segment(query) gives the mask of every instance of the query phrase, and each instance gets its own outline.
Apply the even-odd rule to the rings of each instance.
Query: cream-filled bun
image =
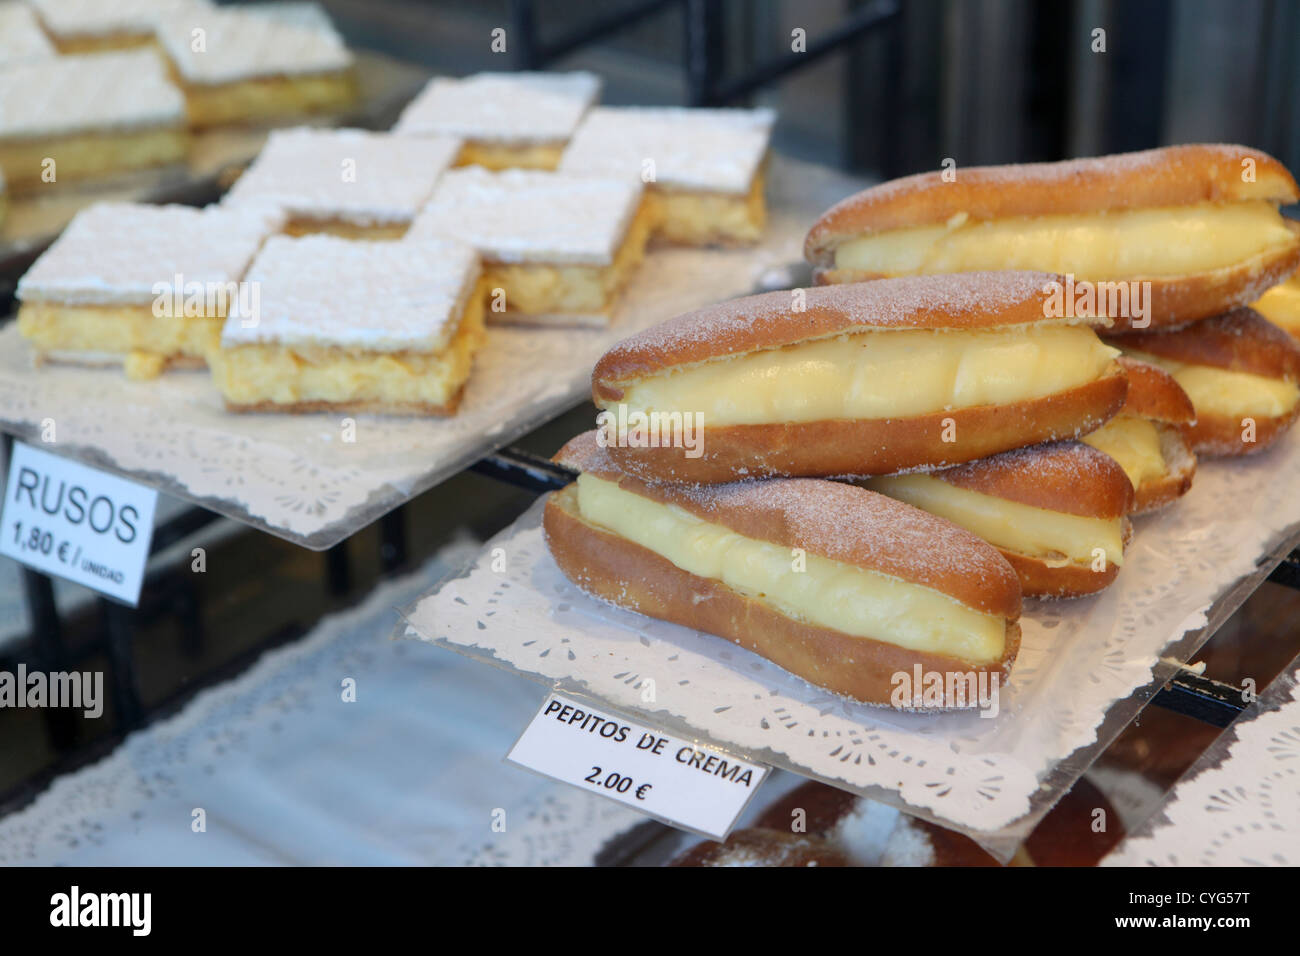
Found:
[[[1252,305],[1253,309],[1295,338],[1300,339],[1300,272],[1286,281],[1268,290]]]
[[[1129,356],[1155,365],[1170,373],[1190,398],[1195,409],[1195,422],[1177,426],[1195,453],[1205,458],[1252,454],[1269,446],[1288,430],[1300,413],[1300,346],[1289,335],[1249,308],[1241,309],[1165,332],[1131,333],[1106,338]]]
[[[747,477],[869,475],[957,464],[1029,444],[1081,435],[1099,427],[1122,407],[1127,386],[1114,349],[1103,344],[1092,327],[1107,320],[1057,316],[1050,287],[1059,277],[1038,273],[1003,272],[914,277],[770,293],[724,302],[671,320],[616,344],[595,364],[592,394],[612,457],[623,470],[653,480],[719,483]]]
[[[1175,501],[1190,489],[1196,469],[1196,456],[1179,428],[1194,425],[1196,417],[1191,399],[1170,374],[1151,364],[1123,356],[1119,361],[1129,381],[1127,400],[1119,414],[1101,428],[1081,438],[1083,442],[1109,455],[1123,468],[1135,490],[1133,514],[1154,511]]]
[[[813,479],[775,479],[703,487],[645,482],[619,471],[592,431],[571,440],[554,460],[580,472],[576,482],[548,498],[543,521],[547,546],[563,573],[581,589],[616,606],[727,638],[817,686],[856,700],[917,710],[982,706],[981,693],[995,692],[1007,676],[1019,646],[1020,587],[1014,570],[996,550],[958,526],[889,498],[846,484]],[[909,688],[919,668],[925,687],[899,696],[899,687]]]
[[[932,473],[889,476],[862,481],[863,486],[923,509],[966,528],[999,549],[1019,575],[1023,595],[1038,597],[1075,597],[1099,591],[1113,581],[1123,563],[1123,551],[1132,531],[1127,516],[1133,505],[1133,487],[1120,465],[1113,458],[1079,442],[1066,441],[1013,450],[993,457]]]
[[[1238,145],[1202,144],[1054,163],[964,168],[911,176],[874,187],[841,201],[818,220],[806,238],[805,253],[821,283],[853,282],[888,276],[999,269],[1036,269],[1065,274],[1090,283],[1150,283],[1148,296],[1117,318],[1116,328],[1179,324],[1245,305],[1296,270],[1300,260],[1300,225],[1282,219],[1277,206],[1300,200],[1300,189],[1284,166],[1268,154]]]

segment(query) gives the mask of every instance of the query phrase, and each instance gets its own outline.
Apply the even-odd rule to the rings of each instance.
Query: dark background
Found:
[[[1238,142],[1268,151],[1293,168],[1300,164],[1300,2],[1293,0],[1030,0],[749,0],[676,0],[648,4],[643,0],[535,0],[530,4],[497,0],[324,0],[351,44],[378,50],[451,74],[519,67],[526,56],[526,39],[515,26],[529,9],[544,44],[608,17],[628,25],[543,66],[548,69],[589,68],[606,78],[606,103],[692,103],[687,68],[688,20],[709,19],[714,25],[706,68],[725,81],[789,53],[792,29],[805,29],[810,47],[855,17],[898,7],[899,17],[751,95],[729,100],[727,105],[771,105],[781,113],[776,144],[781,151],[859,171],[890,175],[934,169],[948,156],[960,165],[1058,159],[1196,141]],[[507,53],[489,51],[492,28],[507,29]],[[1105,53],[1092,51],[1094,29],[1105,29]]]

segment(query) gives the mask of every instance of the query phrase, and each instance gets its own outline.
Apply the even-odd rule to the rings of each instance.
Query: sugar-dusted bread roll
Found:
[[[1059,278],[1041,273],[1004,272],[906,278],[765,294],[721,303],[666,322],[618,343],[599,360],[593,372],[593,394],[614,460],[622,469],[648,479],[713,483],[747,477],[872,475],[961,463],[1025,445],[1084,434],[1102,425],[1122,407],[1128,383],[1114,359],[1120,353],[1100,342],[1092,326],[1105,320],[1051,316],[1049,285]],[[671,423],[694,423],[693,431],[674,430]],[[651,427],[639,433],[629,426],[648,421]]]
[[[1235,456],[1255,453],[1269,446],[1288,430],[1300,413],[1300,346],[1289,335],[1248,307],[1164,332],[1131,333],[1107,338],[1129,356],[1158,366],[1170,374],[1192,400],[1196,421],[1178,426],[1194,452],[1203,457]]]
[[[1121,465],[1133,485],[1135,492],[1133,513],[1144,513],[1160,509],[1170,504],[1190,489],[1196,469],[1196,457],[1180,429],[1193,425],[1197,417],[1190,398],[1169,373],[1149,363],[1123,357],[1119,361],[1129,381],[1128,397],[1120,413],[1100,429],[1082,437],[1083,442],[1106,453]]]
[[[1130,315],[1117,317],[1117,328],[1136,318],[1138,327],[1179,324],[1245,305],[1296,270],[1300,260],[1300,226],[1282,219],[1277,206],[1300,200],[1300,192],[1291,174],[1274,157],[1240,145],[1212,144],[1175,146],[1141,152],[1053,163],[963,168],[911,176],[870,188],[838,203],[819,219],[806,238],[805,253],[821,282],[842,283],[889,276],[1001,269],[1034,269],[1066,274],[1090,282],[1150,282],[1150,301],[1143,303],[1145,316],[1130,303]]]
[[[918,710],[979,706],[980,685],[994,693],[1008,674],[1019,645],[1020,588],[1015,572],[995,549],[957,526],[892,499],[847,484],[811,479],[777,479],[701,487],[647,482],[620,472],[592,431],[571,440],[554,459],[580,473],[575,483],[552,495],[545,508],[544,531],[550,552],[565,575],[584,591],[617,606],[721,636],[759,654],[816,686],[861,701]],[[917,667],[926,683],[936,674],[941,689],[912,687]]]
[[[996,547],[1016,570],[1025,597],[1075,597],[1093,593],[1112,583],[1122,565],[1124,547],[1132,532],[1127,516],[1133,506],[1134,490],[1122,467],[1109,456],[1075,440],[1027,447],[929,474],[896,475],[866,480],[863,486],[919,507],[964,527]]]

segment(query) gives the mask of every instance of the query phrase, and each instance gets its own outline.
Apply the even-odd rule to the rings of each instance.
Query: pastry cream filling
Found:
[[[961,526],[998,548],[1028,557],[1043,559],[1049,566],[1092,565],[1095,549],[1103,549],[1108,565],[1123,566],[1123,518],[1092,518],[1052,511],[957,487],[929,475],[914,474],[877,478],[862,482],[864,487],[906,502]]]
[[[1077,275],[1096,280],[1184,276],[1229,267],[1276,248],[1292,245],[1296,239],[1273,204],[1261,200],[1166,207],[972,221],[963,212],[944,225],[891,230],[842,243],[836,250],[835,267],[890,274],[941,273],[995,269],[1027,269]]]
[[[219,337],[224,318],[220,316],[154,316],[150,305],[102,306],[75,306],[41,302],[27,302],[21,306],[18,317],[19,332],[40,353],[85,353],[92,356],[120,356],[131,379],[144,379],[158,375],[170,360],[180,358],[191,359],[200,364]]]
[[[1002,617],[978,611],[934,589],[813,554],[806,554],[804,570],[796,572],[791,548],[741,535],[719,524],[708,522],[678,507],[650,500],[588,473],[577,479],[578,510],[583,519],[652,551],[691,574],[718,581],[734,591],[763,601],[793,619],[858,637],[874,639],[912,650],[948,655],[977,664],[1000,660],[1004,651],[1006,622]]]
[[[356,78],[352,70],[299,76],[271,76],[210,85],[186,83],[173,69],[173,77],[185,94],[187,115],[191,126],[201,127],[307,113],[347,109],[353,105],[358,95]]]
[[[0,141],[0,172],[14,191],[38,191],[50,186],[41,177],[48,167],[47,158],[55,161],[56,182],[95,177],[123,171],[184,162],[187,149],[187,132],[182,126],[164,128],[78,133],[38,139]]]
[[[564,148],[564,143],[544,143],[520,145],[512,145],[482,141],[466,141],[454,165],[460,167],[474,165],[481,166],[491,170],[500,170],[515,168],[554,170],[558,167]]]
[[[483,273],[490,305],[494,302],[496,289],[503,289],[505,312],[492,311],[489,318],[509,320],[513,315],[549,315],[571,313],[609,313],[618,294],[642,260],[653,223],[649,209],[643,204],[629,225],[627,232],[611,264],[606,266],[484,262]]]
[[[760,172],[755,176],[748,193],[739,195],[685,190],[659,186],[648,191],[646,200],[658,224],[657,235],[668,242],[687,245],[735,242],[755,242],[761,238],[766,219],[764,174]]]
[[[626,384],[624,401],[632,410],[702,413],[706,427],[829,420],[903,418],[958,408],[1015,403],[1065,391],[1101,378],[1120,352],[1103,344],[1089,327],[1040,324],[967,332],[936,330],[875,330],[846,334],[782,348],[768,349],[684,366]]]
[[[1300,400],[1300,387],[1289,381],[1201,365],[1187,364],[1135,351],[1126,351],[1128,355],[1157,366],[1171,374],[1188,395],[1198,415],[1207,413],[1235,417],[1246,416],[1268,418],[1286,416]]]
[[[252,345],[212,349],[208,358],[216,387],[230,404],[238,406],[320,403],[390,406],[442,406],[451,401],[468,377],[474,354],[485,339],[481,296],[472,296],[467,304],[461,325],[446,348],[438,352],[361,352],[329,347],[290,347],[274,345]]]
[[[1155,422],[1135,416],[1123,415],[1113,419],[1094,432],[1083,436],[1080,440],[1106,454],[1118,463],[1125,472],[1134,488],[1138,490],[1147,479],[1160,479],[1169,472],[1161,450],[1159,433]]]
[[[1293,276],[1290,280],[1267,291],[1252,307],[1275,324],[1294,336],[1300,336],[1300,279]]]

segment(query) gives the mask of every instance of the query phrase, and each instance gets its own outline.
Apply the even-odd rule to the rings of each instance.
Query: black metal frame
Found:
[[[898,174],[897,140],[901,128],[902,20],[901,0],[872,0],[846,16],[843,22],[822,36],[809,39],[804,52],[792,52],[761,62],[737,77],[725,76],[725,29],[723,0],[641,0],[613,13],[599,15],[565,36],[545,41],[539,35],[534,0],[511,0],[509,6],[513,62],[519,69],[533,70],[545,67],[589,44],[677,6],[683,7],[684,53],[688,105],[695,107],[723,106],[744,100],[758,90],[849,46],[870,34],[880,32],[886,37],[883,49],[885,90],[881,100],[880,139],[889,146],[883,153],[881,174],[887,178]]]

